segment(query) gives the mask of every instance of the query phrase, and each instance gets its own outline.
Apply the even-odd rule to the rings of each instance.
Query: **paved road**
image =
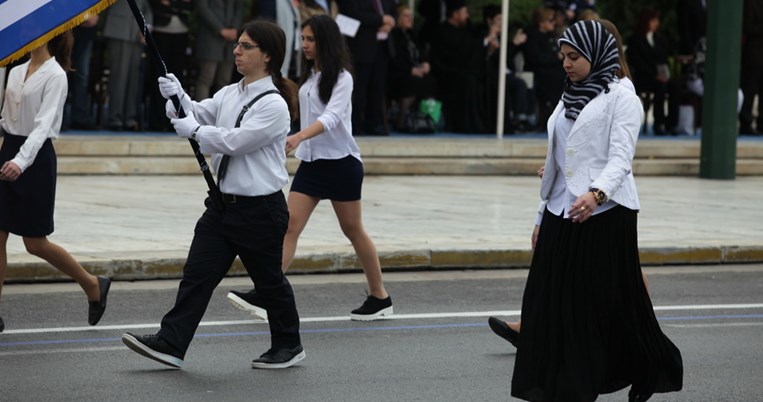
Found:
[[[0,336],[0,401],[47,400],[152,401],[156,400],[365,401],[486,401],[509,400],[515,349],[490,332],[485,319],[494,313],[508,318],[517,316],[527,270],[464,271],[388,273],[385,280],[395,302],[397,319],[370,323],[350,322],[347,314],[364,299],[364,284],[361,275],[291,275],[302,319],[303,342],[309,357],[296,368],[279,371],[250,370],[249,362],[268,347],[267,325],[252,321],[225,301],[225,292],[250,286],[244,278],[226,278],[216,293],[181,370],[171,370],[126,350],[118,338],[125,330],[140,333],[154,332],[162,315],[172,304],[178,281],[115,282],[106,316],[98,327],[85,326],[86,305],[83,294],[72,284],[47,284],[9,285],[4,289],[2,311],[8,327]],[[684,392],[654,396],[654,401],[763,401],[763,342],[763,265],[664,267],[649,270],[654,301],[663,329],[683,352],[685,368]],[[626,400],[626,390],[599,400]]]

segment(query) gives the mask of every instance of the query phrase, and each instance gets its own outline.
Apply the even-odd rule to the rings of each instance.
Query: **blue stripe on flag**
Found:
[[[14,52],[67,22],[100,2],[100,0],[53,0],[0,31],[0,61]],[[8,1],[0,0],[0,4]]]

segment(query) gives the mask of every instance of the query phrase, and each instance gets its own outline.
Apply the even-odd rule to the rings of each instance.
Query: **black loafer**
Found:
[[[104,313],[106,308],[107,298],[111,283],[111,279],[104,276],[97,276],[100,292],[100,301],[89,301],[88,322],[91,325],[96,325],[100,320]]]
[[[514,347],[518,347],[519,339],[520,334],[509,327],[507,323],[495,317],[489,317],[488,323],[492,331],[499,336],[511,343]]]

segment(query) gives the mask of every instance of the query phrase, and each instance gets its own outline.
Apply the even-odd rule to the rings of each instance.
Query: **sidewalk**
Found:
[[[530,239],[538,198],[539,178],[527,176],[368,176],[364,184],[363,212],[366,229],[375,241],[384,269],[512,268],[530,266]],[[59,176],[56,211],[56,231],[49,238],[66,248],[91,272],[125,280],[179,277],[193,233],[194,224],[203,210],[204,180],[198,176]],[[724,181],[708,180],[688,177],[636,177],[643,211],[639,215],[639,237],[643,263],[647,265],[763,262],[763,176]],[[360,269],[351,246],[341,232],[329,202],[323,201],[317,208],[301,238],[290,273],[326,273]],[[46,263],[26,253],[20,238],[12,235],[8,242],[8,282],[60,280],[66,278]],[[230,274],[243,275],[245,271],[237,263]]]

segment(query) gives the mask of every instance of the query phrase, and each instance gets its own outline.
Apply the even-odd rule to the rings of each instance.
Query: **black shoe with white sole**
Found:
[[[184,354],[178,351],[178,350],[156,334],[144,335],[137,336],[130,333],[125,333],[122,337],[123,343],[130,349],[141,355],[175,368],[180,368],[183,362]]]
[[[256,319],[267,320],[267,312],[264,307],[262,307],[263,304],[256,293],[254,289],[248,292],[230,291],[227,296],[227,298],[234,307],[250,313]]]
[[[370,321],[377,320],[389,317],[393,315],[393,309],[391,299],[389,296],[384,299],[380,299],[373,296],[369,295],[361,307],[351,311],[351,320],[360,321]]]
[[[271,349],[262,355],[257,359],[253,360],[251,366],[256,369],[281,369],[290,367],[301,361],[306,357],[306,353],[301,345],[289,349],[284,348],[280,349]]]

